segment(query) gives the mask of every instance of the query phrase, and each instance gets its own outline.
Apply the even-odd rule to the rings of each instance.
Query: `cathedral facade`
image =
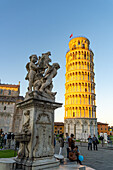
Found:
[[[18,109],[16,106],[17,103],[23,101],[23,96],[19,96],[20,92],[20,82],[18,85],[6,84],[1,84],[0,82],[0,129],[1,129],[5,132],[3,133],[11,132],[15,133],[20,131],[18,130],[21,130],[21,124],[22,114],[23,114],[22,110]]]
[[[96,107],[96,101],[95,88],[95,84],[94,75],[95,77],[94,68],[94,59],[93,61],[94,54],[90,48],[90,46],[89,48],[90,43],[88,39],[84,37],[77,37],[72,39],[71,39],[69,43],[69,50],[66,54],[66,70],[65,97],[65,109],[64,124],[65,132],[69,133],[69,136],[72,132],[74,134],[76,139],[86,139],[89,135],[93,136],[95,134],[97,137],[97,128]]]

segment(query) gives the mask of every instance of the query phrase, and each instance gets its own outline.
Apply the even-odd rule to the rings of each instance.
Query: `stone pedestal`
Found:
[[[20,146],[18,154],[18,158],[16,159],[17,165],[19,165],[25,169],[30,170],[41,169],[58,166],[60,162],[56,160],[53,155],[54,155],[54,110],[62,106],[62,104],[49,100],[40,99],[33,97],[32,97],[18,104],[17,107],[21,108],[23,111],[23,123],[22,132],[16,136],[16,140],[20,141]]]

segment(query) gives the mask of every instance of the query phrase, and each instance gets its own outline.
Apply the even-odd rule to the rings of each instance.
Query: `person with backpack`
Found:
[[[88,141],[88,151],[89,149],[92,150],[92,139],[90,135],[89,134]]]
[[[62,155],[62,153],[64,145],[64,141],[63,134],[60,134],[59,136],[59,140],[60,146],[59,155]]]
[[[77,159],[76,152],[75,154],[74,148],[75,150],[75,145],[74,134],[71,134],[70,138],[69,139],[69,160],[72,161],[76,161]]]
[[[93,145],[93,147],[94,151],[96,146],[96,150],[98,150],[97,145],[98,141],[96,136],[94,135],[93,139],[92,137]]]

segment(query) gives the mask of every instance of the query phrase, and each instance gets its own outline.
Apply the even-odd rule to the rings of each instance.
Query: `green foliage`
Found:
[[[17,151],[11,150],[0,150],[0,158],[9,158],[17,156]]]
[[[80,142],[80,140],[76,140],[76,142]]]
[[[110,134],[110,138],[113,143],[113,136],[111,135]]]

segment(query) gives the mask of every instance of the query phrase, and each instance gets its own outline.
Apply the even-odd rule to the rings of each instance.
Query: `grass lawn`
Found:
[[[11,150],[0,150],[0,158],[9,158],[17,156],[17,151]]]

